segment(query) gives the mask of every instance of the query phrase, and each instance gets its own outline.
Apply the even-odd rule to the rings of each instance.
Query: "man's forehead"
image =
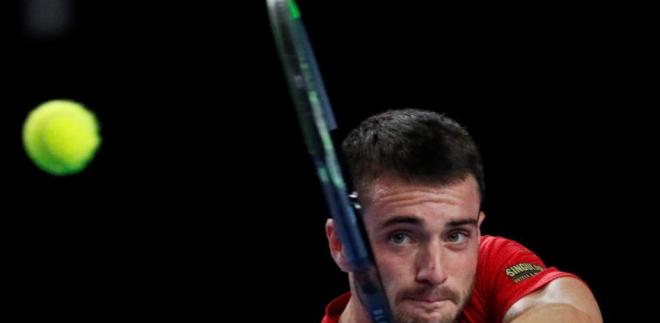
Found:
[[[378,203],[390,198],[395,198],[410,192],[416,192],[421,194],[455,196],[470,200],[475,199],[479,200],[479,189],[478,184],[474,176],[469,175],[462,179],[458,179],[448,184],[412,182],[393,175],[384,174],[370,180],[360,192],[360,200],[365,206],[374,202]]]
[[[395,215],[391,215],[385,216],[378,220],[377,223],[378,229],[386,229],[389,227],[397,227],[400,225],[419,227],[427,227],[438,226],[451,228],[454,227],[469,225],[470,226],[478,226],[478,219],[476,216],[468,215],[456,215],[445,218],[435,217],[428,218],[412,214],[397,214]]]
[[[360,198],[363,208],[363,212],[366,221],[372,225],[379,226],[394,217],[401,216],[421,219],[416,224],[433,224],[433,226],[443,225],[452,221],[461,221],[475,218],[479,215],[480,205],[478,186],[475,179],[470,177],[456,183],[448,185],[440,185],[418,184],[382,178],[377,184],[370,186],[374,189],[371,194],[367,194],[367,198]]]

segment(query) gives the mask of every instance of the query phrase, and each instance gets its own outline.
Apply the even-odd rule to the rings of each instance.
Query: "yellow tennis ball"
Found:
[[[74,174],[83,170],[93,158],[101,143],[98,123],[94,114],[79,103],[66,100],[53,100],[44,103],[37,107],[28,115],[23,128],[23,144],[28,155],[39,168],[48,173],[59,176]]]

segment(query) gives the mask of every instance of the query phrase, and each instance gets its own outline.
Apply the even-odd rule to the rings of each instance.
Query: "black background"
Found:
[[[303,143],[272,38],[265,3],[249,1],[219,4],[142,2],[129,4],[107,1],[75,2],[71,29],[59,37],[43,39],[27,32],[20,2],[5,2],[0,13],[5,30],[0,115],[2,178],[1,212],[6,278],[12,287],[9,298],[25,317],[100,318],[226,318],[235,314],[253,321],[289,315],[293,321],[319,322],[325,303],[348,288],[345,280],[328,255],[323,229],[326,213],[317,179]],[[364,117],[389,108],[416,107],[444,112],[466,126],[482,149],[487,179],[486,221],[482,233],[510,237],[538,253],[548,265],[578,274],[592,287],[607,321],[626,321],[636,313],[634,287],[653,273],[647,266],[652,199],[646,185],[652,185],[652,120],[643,96],[651,88],[643,59],[650,45],[644,40],[645,22],[620,9],[606,6],[444,7],[420,1],[401,4],[300,1],[300,5],[338,121],[337,142]],[[82,174],[64,178],[54,178],[37,170],[23,152],[20,129],[28,112],[43,101],[64,97],[84,103],[99,116],[104,141],[94,162]]]

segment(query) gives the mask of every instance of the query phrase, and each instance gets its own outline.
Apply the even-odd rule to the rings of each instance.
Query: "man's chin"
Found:
[[[447,316],[432,314],[428,315],[416,316],[404,316],[396,318],[394,322],[399,323],[456,323],[456,317],[452,316]]]

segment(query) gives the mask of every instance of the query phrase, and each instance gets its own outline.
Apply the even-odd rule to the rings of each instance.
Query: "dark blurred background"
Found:
[[[328,254],[323,228],[327,214],[312,164],[307,155],[275,49],[264,1],[242,1],[222,4],[54,0],[4,1],[0,10],[3,33],[0,116],[2,234],[11,305],[25,316],[82,320],[112,318],[223,318],[237,315],[251,321],[268,317],[307,322],[319,321],[326,303],[349,287]],[[402,4],[299,1],[299,5],[313,44],[338,121],[336,143],[365,117],[385,109],[415,107],[444,112],[465,125],[483,150],[487,187],[485,234],[502,235],[518,241],[538,253],[547,264],[579,275],[592,287],[607,321],[629,321],[640,301],[629,289],[644,280],[650,240],[646,223],[652,215],[649,185],[655,172],[651,160],[653,127],[647,110],[654,106],[641,97],[650,90],[643,58],[651,47],[641,35],[647,23],[618,8],[600,6],[450,7],[419,1]],[[82,102],[98,115],[103,143],[93,163],[79,175],[57,179],[38,170],[25,155],[21,141],[21,126],[29,111],[45,100],[67,98]]]

